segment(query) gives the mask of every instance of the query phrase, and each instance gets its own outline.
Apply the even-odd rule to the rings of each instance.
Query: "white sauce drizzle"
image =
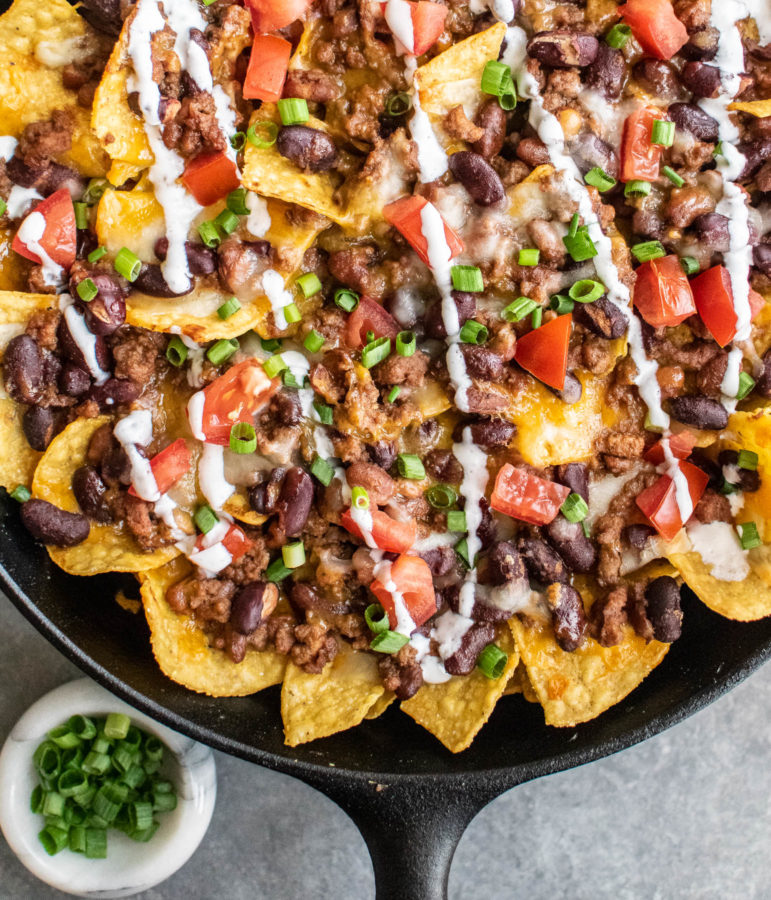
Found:
[[[692,523],[686,530],[694,551],[698,553],[714,578],[729,582],[742,581],[749,575],[750,569],[746,551],[742,549],[736,531],[730,523],[716,521],[709,523]]]
[[[293,302],[293,297],[285,288],[285,282],[281,275],[274,269],[267,269],[262,275],[262,288],[271,305],[276,327],[280,330],[284,330],[289,327],[283,310]]]
[[[188,355],[186,361],[188,365],[186,376],[189,386],[197,388],[201,387],[203,383],[202,379],[203,367],[205,356],[205,349],[191,338],[181,332],[181,327],[174,325],[169,329],[170,333],[177,335],[188,349]]]
[[[4,136],[0,136],[0,158],[7,162],[13,157],[16,148],[18,144],[18,140],[12,136],[2,135]]]
[[[15,219],[20,217],[34,200],[42,200],[42,195],[34,188],[27,188],[17,185],[13,185],[7,201],[7,214],[10,219]]]
[[[81,352],[89,372],[98,384],[104,384],[109,377],[109,373],[101,368],[98,361],[96,351],[97,338],[87,327],[84,317],[73,304],[72,298],[66,294],[62,294],[59,307],[63,310],[65,320],[71,335]]]
[[[224,471],[224,447],[216,444],[204,443],[203,451],[198,467],[198,478],[201,491],[214,511],[220,511],[225,503],[235,490],[234,486],[226,479]]]
[[[151,502],[159,501],[161,496],[148,458],[139,452],[138,447],[143,447],[148,445],[152,439],[153,430],[152,425],[152,416],[149,410],[140,409],[133,411],[117,423],[114,428],[114,435],[125,451],[129,459],[131,468],[131,480],[135,491],[141,499]]]
[[[45,283],[58,288],[63,285],[64,269],[52,259],[40,243],[44,235],[46,227],[46,220],[41,213],[34,211],[24,219],[17,233],[19,239],[29,250],[37,255],[41,261],[43,278]]]
[[[261,238],[265,236],[272,224],[266,200],[253,192],[248,192],[246,196],[246,206],[249,211],[249,214],[246,220],[246,228],[251,235]]]
[[[385,19],[395,38],[397,52],[401,55],[414,53],[414,33],[411,8],[407,0],[387,0],[384,13]]]
[[[391,595],[397,620],[396,628],[391,629],[409,638],[416,629],[416,624],[408,611],[404,597],[391,577],[392,562],[384,560],[375,565],[373,572],[374,576]]]
[[[205,441],[205,435],[203,431],[203,414],[206,397],[204,391],[199,391],[192,395],[188,402],[187,409],[187,415],[191,431],[194,437],[201,441]]]

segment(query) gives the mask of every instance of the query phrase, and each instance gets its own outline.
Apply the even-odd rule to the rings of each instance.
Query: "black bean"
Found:
[[[130,403],[137,399],[141,393],[143,387],[134,381],[124,379],[110,378],[101,385],[94,385],[87,394],[87,398],[96,402],[102,410],[109,411],[120,405]]]
[[[756,244],[753,250],[753,262],[755,267],[765,276],[771,278],[771,244],[766,243]]]
[[[502,200],[505,194],[503,184],[498,174],[482,155],[471,151],[462,151],[452,154],[449,158],[449,167],[452,172],[465,188],[474,201],[481,206],[490,206]]]
[[[652,625],[655,639],[669,644],[681,636],[683,615],[680,606],[680,592],[677,582],[671,576],[660,576],[649,583],[645,590],[646,608],[646,614]]]
[[[556,640],[561,649],[567,652],[573,652],[583,644],[586,630],[587,622],[581,595],[570,585],[560,583],[550,585],[547,591],[547,600],[552,611],[552,620]]]
[[[731,466],[736,467],[736,474],[732,477],[727,479],[729,483],[738,485],[741,491],[746,492],[754,492],[758,490],[760,486],[760,475],[758,471],[738,467],[739,455],[737,451],[733,450],[722,450],[718,456],[718,463],[721,468],[725,466]]]
[[[35,189],[46,196],[61,188],[67,188],[72,196],[80,196],[85,188],[85,180],[75,171],[63,165],[50,161],[37,165],[31,165],[18,157],[14,156],[6,165],[6,172],[11,181],[20,186]]]
[[[53,411],[49,408],[44,408],[32,405],[24,414],[22,421],[22,426],[26,439],[32,449],[42,451],[46,450],[51,441],[57,432],[57,419]]]
[[[21,403],[34,404],[39,398],[44,385],[43,357],[35,340],[26,333],[12,338],[6,349],[3,364],[5,387],[11,398]]]
[[[586,81],[588,86],[600,92],[609,100],[617,99],[620,95],[626,78],[627,65],[622,52],[611,48],[603,41],[599,43],[597,54],[594,61],[589,66],[586,73]]]
[[[569,68],[574,66],[583,67],[591,64],[597,57],[599,46],[597,38],[590,34],[562,29],[550,31],[545,31],[537,33],[528,41],[527,48],[528,55],[554,68]]]
[[[390,469],[396,460],[397,452],[395,444],[391,441],[382,440],[369,444],[365,445],[370,461],[375,464],[386,470]]]
[[[494,585],[502,585],[512,581],[517,581],[526,577],[525,565],[518,551],[511,541],[500,541],[493,544],[487,556],[487,562],[486,571],[489,582]]]
[[[482,623],[474,623],[463,636],[460,647],[444,661],[446,671],[452,675],[465,675],[473,671],[474,667],[481,652],[486,646],[494,641],[496,633],[495,626],[491,623],[486,622]]]
[[[123,287],[117,280],[106,274],[96,273],[90,276],[99,292],[94,299],[87,303],[78,300],[78,307],[84,315],[89,330],[93,333],[99,335],[108,335],[112,333],[125,322],[126,312],[125,297],[126,293]]]
[[[771,138],[763,138],[753,141],[741,142],[736,146],[739,151],[745,158],[745,163],[740,176],[740,180],[751,178],[771,155]]]
[[[559,515],[543,529],[549,541],[557,551],[571,571],[584,574],[592,571],[597,561],[597,549],[593,541],[586,536],[580,523],[569,522],[564,516]]]
[[[186,290],[179,292],[173,290],[166,281],[160,265],[143,263],[138,276],[133,283],[134,289],[150,296],[166,298],[173,298],[187,295],[192,292],[194,285],[192,280]]]
[[[643,58],[634,68],[633,74],[636,80],[650,93],[657,97],[670,101],[675,100],[680,92],[680,86],[677,73],[669,63],[651,58]]]
[[[129,458],[124,449],[115,441],[112,447],[103,455],[100,464],[101,477],[110,485],[120,484],[127,486],[131,484],[131,464]]]
[[[65,316],[62,316],[57,331],[59,347],[65,357],[81,369],[88,371],[89,367],[83,352],[72,335]],[[110,366],[110,353],[104,338],[100,335],[95,335],[94,354],[98,365],[104,370],[108,370]]]
[[[501,379],[504,373],[504,363],[500,356],[488,348],[474,344],[461,343],[461,348],[465,362],[467,372],[470,377],[488,381],[497,381]]]
[[[88,464],[77,469],[72,478],[72,490],[81,509],[87,516],[99,522],[108,522],[111,517],[105,498],[107,487],[96,468]]]
[[[447,334],[442,315],[442,301],[437,301],[428,308],[425,318],[425,330],[428,337],[441,340],[447,337]],[[473,293],[457,291],[453,291],[452,295],[458,314],[459,325],[461,326],[469,319],[473,318],[476,313],[476,300]]]
[[[763,355],[763,370],[757,380],[755,388],[755,392],[766,398],[771,397],[771,349]]]
[[[558,466],[556,472],[556,480],[563,485],[569,487],[571,491],[581,496],[588,503],[589,495],[588,471],[585,463],[569,463]]]
[[[96,29],[115,37],[119,35],[122,25],[121,5],[120,0],[85,0],[76,8],[80,15]]]
[[[567,583],[569,579],[569,573],[563,560],[558,553],[545,542],[539,538],[523,536],[518,540],[518,548],[531,579],[542,584]]]
[[[681,72],[681,77],[684,85],[693,93],[694,97],[703,98],[712,98],[717,96],[721,86],[720,69],[715,66],[707,65],[699,61],[686,62]]]
[[[330,137],[323,132],[304,125],[293,125],[280,128],[276,143],[277,151],[300,168],[315,172],[327,171],[335,166],[338,160],[338,153],[334,143]]]
[[[598,167],[614,178],[618,176],[619,166],[618,157],[613,147],[591,132],[587,132],[576,137],[571,143],[570,148],[571,154],[575,160],[576,164],[583,175],[593,168]]]
[[[650,526],[643,524],[634,524],[627,526],[624,530],[624,535],[627,542],[636,549],[643,550],[650,538],[655,534],[655,530]]]
[[[727,427],[728,421],[728,413],[724,406],[718,401],[701,395],[676,397],[670,401],[670,415],[679,422],[701,429],[710,430],[721,430]]]
[[[65,511],[46,501],[38,499],[31,499],[21,505],[21,518],[24,525],[35,538],[45,544],[66,547],[73,546],[82,542],[88,537],[90,530],[89,522],[85,515]]]
[[[91,385],[91,376],[85,371],[73,363],[68,361],[64,365],[61,370],[58,380],[58,384],[60,392],[69,396],[78,397],[87,392]]]
[[[254,632],[262,620],[264,605],[264,601],[269,590],[275,591],[275,585],[270,585],[261,581],[254,581],[243,586],[232,600],[230,618],[230,623],[234,630],[243,635],[248,635]]]
[[[252,509],[262,515],[268,515],[274,512],[283,483],[286,470],[280,467],[273,469],[268,479],[249,488],[247,492]]]
[[[289,537],[294,537],[300,534],[308,518],[314,495],[313,482],[310,475],[303,469],[299,467],[292,467],[287,472],[276,505],[280,526],[284,534]]]
[[[185,248],[189,271],[193,275],[209,275],[217,270],[217,254],[215,250],[204,245],[191,242],[185,242]],[[161,261],[165,261],[168,251],[168,238],[162,237],[157,240],[154,249],[155,254]]]
[[[582,398],[582,383],[571,371],[566,372],[564,384],[562,390],[557,390],[549,387],[549,389],[565,403],[571,405],[576,403]]]
[[[623,312],[611,301],[604,296],[591,303],[577,303],[574,308],[574,319],[593,333],[608,339],[618,338],[625,334],[627,329],[627,319]]]
[[[436,547],[419,554],[424,561],[428,564],[433,577],[441,577],[449,574],[457,567],[457,556],[452,547]]]
[[[427,454],[424,460],[426,472],[438,481],[453,484],[459,484],[463,478],[463,470],[460,463],[450,450],[442,449],[434,449]]]
[[[683,58],[691,60],[712,60],[716,54],[720,35],[718,29],[711,26],[707,26],[691,33],[690,37],[687,43],[681,48],[680,53]]]
[[[718,140],[719,132],[719,126],[717,120],[710,116],[694,103],[675,103],[670,106],[668,112],[670,119],[675,122],[677,128],[688,132],[697,140],[709,143],[714,143]]]
[[[453,431],[453,440],[460,443],[463,439],[463,433],[466,427],[470,428],[472,442],[487,450],[508,445],[516,433],[516,425],[505,420],[486,417],[481,417],[471,422],[459,421]]]

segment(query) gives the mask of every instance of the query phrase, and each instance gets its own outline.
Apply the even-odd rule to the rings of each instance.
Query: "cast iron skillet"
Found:
[[[178,730],[223,751],[300,778],[338,803],[354,820],[369,846],[375,873],[378,900],[440,900],[445,897],[449,870],[455,847],[468,823],[488,802],[506,790],[531,779],[579,765],[633,745],[687,717],[740,682],[771,655],[771,618],[754,623],[735,623],[713,614],[691,595],[685,598],[685,630],[662,664],[626,700],[593,721],[574,729],[546,728],[541,709],[518,696],[504,698],[469,750],[455,756],[395,708],[351,731],[290,750],[283,743],[278,687],[247,698],[215,699],[187,691],[162,675],[152,657],[145,618],[122,610],[112,599],[118,586],[136,593],[136,582],[115,575],[78,579],[61,572],[21,527],[16,504],[4,495],[0,500],[0,579],[13,603],[50,642],[97,681],[144,712]]]

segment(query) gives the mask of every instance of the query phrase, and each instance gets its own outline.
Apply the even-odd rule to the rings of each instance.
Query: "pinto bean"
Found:
[[[37,343],[32,337],[26,334],[21,334],[13,338],[7,346],[3,362],[4,380],[6,389],[11,398],[22,403],[33,404],[38,400],[44,385],[43,358]]]
[[[739,151],[745,158],[745,163],[739,179],[744,179],[751,178],[771,155],[771,138],[762,138],[757,140],[741,142],[736,146]]]
[[[386,505],[396,493],[396,484],[389,474],[382,468],[374,464],[362,462],[356,462],[349,466],[346,472],[346,478],[349,485],[362,487],[367,491],[371,503],[379,506]]]
[[[525,565],[515,545],[509,541],[500,541],[493,544],[487,557],[487,565],[486,569],[489,582],[494,585],[502,585],[512,581],[518,581],[526,577]]]
[[[289,537],[294,537],[300,534],[308,518],[314,495],[313,483],[310,475],[303,469],[299,467],[292,467],[286,473],[276,505],[276,511],[279,517],[279,525],[285,535]]]
[[[497,203],[503,199],[505,193],[502,181],[496,172],[483,156],[472,151],[462,151],[452,154],[449,158],[449,167],[452,172],[465,188],[476,204],[486,207]]]
[[[32,449],[43,452],[47,448],[57,431],[57,418],[51,409],[35,406],[26,409],[22,419],[22,427],[28,443]]]
[[[721,430],[727,427],[728,421],[728,412],[719,401],[703,396],[696,395],[673,398],[670,402],[670,413],[672,417],[681,423],[705,430]]]
[[[570,150],[580,171],[584,175],[591,169],[597,167],[601,168],[614,178],[618,176],[619,166],[618,157],[613,147],[591,132],[587,132],[576,137],[571,143]]]
[[[496,632],[494,624],[487,622],[474,623],[464,635],[459,648],[451,655],[445,659],[445,669],[452,675],[465,675],[470,673],[473,669],[481,652],[486,646],[494,641]]]
[[[517,157],[529,165],[534,167],[539,165],[548,164],[550,160],[549,148],[539,139],[537,138],[526,137],[521,140],[517,146],[516,151]]]
[[[276,146],[279,153],[300,168],[315,172],[327,171],[335,166],[338,160],[338,153],[334,143],[330,137],[323,132],[304,125],[292,125],[281,128],[278,135]]]
[[[471,422],[458,422],[453,431],[453,441],[460,442],[463,438],[463,433],[466,427],[470,428],[472,441],[479,446],[487,450],[508,445],[516,432],[516,425],[503,419],[499,419],[488,417],[481,417]]]
[[[688,132],[697,140],[709,143],[714,143],[718,140],[719,132],[719,126],[717,120],[705,112],[694,103],[675,103],[670,106],[668,111],[670,119],[676,124],[677,128]]]
[[[445,339],[447,334],[442,315],[442,305],[440,300],[429,307],[426,313],[424,323],[427,337],[440,340]],[[461,326],[476,314],[476,300],[472,292],[453,291],[452,296],[458,313],[459,325]]]
[[[571,491],[580,495],[588,503],[589,495],[588,470],[585,463],[567,463],[557,467],[556,474],[556,480],[563,485],[569,487]]]
[[[57,331],[59,346],[64,355],[79,368],[88,371],[89,367],[83,352],[73,336],[67,323],[66,318],[62,315]],[[97,363],[104,370],[108,370],[110,366],[110,353],[102,335],[95,335],[94,351]]]
[[[240,634],[245,635],[252,634],[257,628],[262,620],[268,617],[275,608],[278,598],[278,590],[275,584],[258,581],[254,581],[244,585],[234,597],[231,604],[230,623],[234,630]]]
[[[552,621],[557,642],[562,649],[567,652],[573,652],[583,644],[587,626],[587,622],[581,595],[570,585],[559,583],[554,583],[547,588],[546,599],[552,611]]]
[[[99,293],[89,303],[78,302],[78,307],[84,315],[89,330],[93,333],[99,335],[107,335],[112,333],[124,324],[126,316],[125,292],[121,285],[111,276],[101,273],[96,273],[90,276]]]
[[[660,576],[649,583],[645,590],[646,608],[647,616],[652,625],[655,639],[669,644],[681,636],[683,614],[680,605],[680,591],[676,580],[669,576]]]
[[[474,119],[475,124],[484,129],[484,136],[471,145],[473,150],[488,160],[500,153],[506,137],[506,113],[500,106],[496,98],[489,98],[482,103]]]
[[[518,540],[518,548],[530,577],[535,581],[545,584],[562,583],[567,583],[570,576],[564,562],[557,552],[542,540],[538,538],[523,536]]]
[[[553,68],[569,68],[574,66],[583,67],[590,65],[597,57],[599,46],[597,38],[588,33],[571,31],[567,29],[560,29],[552,31],[545,31],[537,33],[527,42],[527,55]]]
[[[85,515],[65,511],[46,501],[38,499],[31,499],[21,505],[21,518],[24,525],[34,538],[45,544],[66,547],[73,546],[82,542],[88,537],[90,530],[89,522]]]
[[[72,476],[72,490],[81,509],[88,517],[102,523],[110,521],[110,513],[105,498],[107,487],[96,468],[89,465],[85,465],[78,468]]]
[[[599,43],[597,54],[594,60],[588,67],[586,73],[586,82],[588,86],[600,92],[609,100],[617,99],[620,95],[626,78],[627,66],[623,53],[619,50],[611,48],[603,41]]]
[[[678,228],[685,228],[691,225],[699,216],[709,214],[715,210],[715,201],[709,191],[703,186],[686,185],[672,190],[667,208],[667,214],[670,221]]]
[[[605,297],[601,297],[597,300],[589,304],[580,303],[575,305],[574,312],[574,319],[592,332],[607,339],[614,339],[623,336],[627,329],[627,320],[625,316],[617,306]]]
[[[597,560],[597,549],[595,545],[584,533],[581,524],[570,522],[562,515],[558,515],[554,520],[545,527],[545,532],[550,543],[573,572],[587,573],[593,570]]]
[[[425,467],[428,474],[439,481],[452,484],[459,484],[463,478],[463,470],[460,463],[450,450],[442,449],[434,449],[427,454],[424,460]]]
[[[99,405],[100,409],[111,410],[120,405],[133,402],[141,394],[142,386],[133,381],[125,379],[110,378],[101,385],[94,385],[87,394],[87,398],[93,400]]]
[[[160,265],[144,263],[141,268],[138,276],[133,283],[135,289],[150,296],[165,298],[173,298],[187,295],[193,291],[193,281],[186,290],[179,292],[175,291],[169,286],[164,277]]]
[[[677,74],[671,65],[665,61],[648,58],[644,58],[634,67],[633,74],[636,80],[651,94],[664,100],[671,101],[677,98],[681,89]]]
[[[497,381],[501,379],[504,373],[504,366],[503,361],[498,355],[488,348],[472,344],[461,344],[461,349],[469,376],[486,381]]]
[[[703,98],[713,98],[717,96],[721,87],[720,68],[709,65],[699,61],[692,61],[685,64],[681,72],[682,83],[693,93],[694,97]]]

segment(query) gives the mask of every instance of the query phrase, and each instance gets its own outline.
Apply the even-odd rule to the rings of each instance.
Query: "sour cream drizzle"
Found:
[[[83,356],[87,368],[97,384],[104,384],[109,377],[109,373],[100,367],[96,352],[97,337],[87,327],[84,317],[75,306],[70,294],[61,294],[59,304],[71,336],[77,345]]]
[[[17,233],[19,239],[29,250],[37,255],[41,262],[43,278],[46,284],[58,288],[62,286],[64,277],[64,269],[52,259],[40,243],[46,229],[46,220],[40,212],[32,211],[23,221]]]
[[[113,432],[115,437],[121,445],[129,458],[131,469],[131,481],[136,493],[141,499],[151,502],[159,501],[161,496],[148,458],[139,452],[139,447],[145,447],[151,442],[153,433],[152,424],[152,416],[149,410],[141,409],[133,411],[116,424]]]

